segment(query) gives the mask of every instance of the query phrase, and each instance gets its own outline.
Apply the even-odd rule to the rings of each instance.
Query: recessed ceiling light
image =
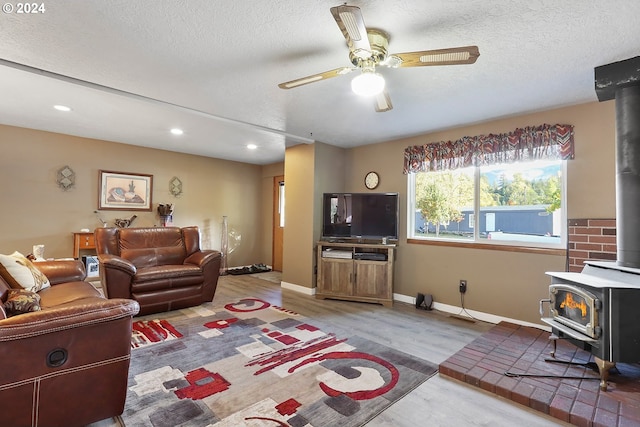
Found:
[[[54,105],[54,107],[53,108],[59,111],[68,112],[72,110],[70,107],[62,105]]]
[[[255,144],[247,144],[247,149],[253,150],[257,149],[257,145]]]
[[[185,132],[181,129],[177,128],[173,128],[169,131],[173,134],[176,135],[181,135]]]

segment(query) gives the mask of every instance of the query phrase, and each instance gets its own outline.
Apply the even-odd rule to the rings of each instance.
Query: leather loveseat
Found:
[[[175,227],[123,228],[97,228],[94,233],[97,254],[100,265],[102,285],[108,298],[130,298],[139,302],[141,315],[195,306],[213,300],[217,285],[220,270],[221,252],[213,250],[200,250],[200,234],[196,226],[181,228]]]
[[[126,395],[131,346],[132,317],[139,311],[136,301],[121,299],[107,300],[88,282],[84,281],[86,275],[84,264],[76,260],[34,262],[37,269],[44,273],[51,285],[32,294],[39,295],[36,311],[27,311],[20,314],[5,311],[12,293],[17,292],[11,281],[0,276],[0,297],[4,306],[0,313],[0,357],[3,361],[0,373],[0,426],[80,426],[119,415],[123,412]]]

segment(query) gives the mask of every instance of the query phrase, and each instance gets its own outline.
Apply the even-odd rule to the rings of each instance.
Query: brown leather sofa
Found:
[[[38,262],[34,264],[49,278],[51,286],[40,291],[40,310],[0,319],[0,356],[2,363],[0,374],[0,426],[80,426],[119,415],[124,411],[130,358],[132,318],[140,309],[135,301],[122,299],[107,300],[89,283],[84,280],[86,275],[84,264],[76,260]],[[10,288],[9,283],[0,276],[0,295],[3,305],[7,300]]]
[[[94,231],[96,248],[100,265],[102,285],[108,298],[132,298],[140,304],[140,315],[195,306],[208,301],[212,301],[216,290],[220,270],[221,252],[213,250],[200,250],[200,234],[197,226],[182,228],[174,227],[126,228],[99,228]]]

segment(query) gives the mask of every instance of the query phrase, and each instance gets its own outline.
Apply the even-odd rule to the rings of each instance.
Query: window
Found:
[[[416,172],[408,175],[409,189],[409,212],[413,212],[408,221],[409,227],[408,238],[447,240],[493,244],[518,245],[555,248],[563,248],[566,234],[566,223],[564,219],[565,173],[563,160],[538,160],[534,161],[465,168],[433,172]]]
[[[279,221],[279,225],[282,229],[285,224],[285,188],[284,181],[280,181],[278,184],[278,205]]]

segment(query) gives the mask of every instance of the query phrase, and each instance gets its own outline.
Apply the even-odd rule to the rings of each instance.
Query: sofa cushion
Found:
[[[41,299],[38,293],[33,292],[23,289],[11,289],[9,293],[7,300],[4,304],[4,308],[8,317],[15,315],[42,310],[41,309],[40,302]]]
[[[121,250],[121,257],[131,262],[138,268],[150,266],[169,264],[182,264],[185,258],[185,252],[184,247],[176,246],[174,247],[150,248],[124,249]]]
[[[131,286],[132,293],[147,292],[202,284],[203,280],[203,275],[202,271],[198,266],[187,264],[181,265],[165,265],[142,268],[138,269]]]
[[[25,289],[33,292],[37,292],[50,286],[50,282],[46,276],[34,266],[34,264],[18,251],[10,255],[6,255],[0,254],[0,274],[3,278],[13,289]]]
[[[119,230],[119,252],[121,257],[131,261],[137,268],[149,266],[172,264],[182,264],[187,255],[182,236],[181,229],[176,227],[157,227],[153,229],[125,228]]]
[[[105,299],[97,289],[87,282],[81,281],[74,282],[70,282],[58,284],[45,289],[39,292],[41,299],[41,305],[43,309],[61,306],[68,304],[85,303],[92,302],[94,299],[99,300]]]

